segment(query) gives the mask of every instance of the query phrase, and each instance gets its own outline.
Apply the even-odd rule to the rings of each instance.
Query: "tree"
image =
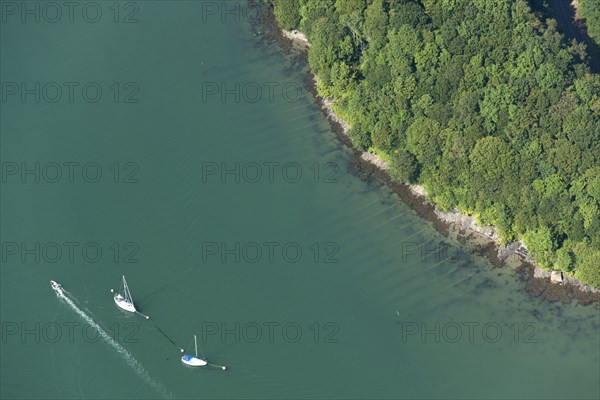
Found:
[[[373,146],[385,152],[389,152],[393,146],[393,138],[391,132],[388,125],[381,126],[385,124],[380,124],[380,126],[376,126],[375,130],[372,134],[372,140]]]
[[[471,165],[472,179],[471,181],[475,190],[481,190],[489,196],[493,196],[496,191],[500,189],[501,184],[509,177],[514,176],[515,155],[508,145],[499,138],[492,136],[487,136],[477,141],[469,157]]]
[[[553,20],[542,20],[531,9],[527,0],[299,0],[284,4],[284,0],[276,0],[277,18],[283,26],[297,25],[294,10],[300,5],[300,27],[310,38],[309,64],[319,83],[318,90],[322,96],[335,99],[334,111],[350,125],[349,136],[356,147],[363,150],[373,148],[390,162],[390,174],[396,180],[421,183],[429,190],[431,200],[442,209],[457,207],[497,226],[503,240],[524,239],[541,265],[574,272],[589,283],[600,268],[592,263],[589,248],[600,248],[600,117],[600,74],[590,73],[585,45],[566,41]],[[599,0],[579,0],[589,24],[592,19],[589,4]],[[282,15],[284,7],[291,7],[291,14]]]
[[[572,250],[568,247],[563,246],[563,247],[557,250],[556,253],[557,257],[555,265],[556,268],[565,272],[572,272],[575,265],[575,256]]]
[[[381,49],[384,46],[386,39],[388,23],[388,17],[384,5],[384,0],[374,0],[367,8],[365,12],[365,30],[369,44],[375,50]]]
[[[588,35],[595,41],[596,45],[600,46],[600,3],[596,0],[579,0],[580,7],[579,10],[581,14],[585,19]]]
[[[299,0],[273,0],[274,12],[275,18],[280,27],[287,30],[293,29],[298,27],[301,18],[299,9],[300,7]]]
[[[416,119],[412,125],[408,128],[406,137],[407,149],[414,155],[421,165],[432,166],[438,164],[438,159],[441,153],[440,148],[441,141],[439,136],[441,129],[440,124],[435,120],[426,117]]]
[[[600,265],[600,250],[597,248],[593,248],[586,243],[579,243],[573,248],[577,263],[577,269],[575,275],[578,279],[595,287],[600,287],[600,270],[597,265]]]
[[[401,182],[414,183],[417,179],[419,168],[417,160],[412,153],[405,150],[399,150],[392,153],[390,169],[390,174],[393,179]]]
[[[543,268],[549,269],[553,266],[554,256],[554,252],[556,249],[556,239],[554,234],[550,228],[546,226],[543,226],[534,231],[530,231],[525,234],[523,238],[528,250],[535,258],[539,266]]]

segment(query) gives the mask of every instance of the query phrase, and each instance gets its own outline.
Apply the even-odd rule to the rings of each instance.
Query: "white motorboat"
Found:
[[[63,295],[64,294],[62,286],[60,284],[53,280],[50,280],[50,284],[53,290],[59,294]]]

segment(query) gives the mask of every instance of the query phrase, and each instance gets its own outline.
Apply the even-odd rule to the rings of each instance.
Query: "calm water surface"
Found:
[[[302,71],[274,45],[265,44],[245,18],[223,23],[198,2],[137,1],[138,10],[120,2],[116,24],[112,2],[99,2],[103,13],[100,22],[90,24],[77,13],[72,24],[65,15],[56,23],[32,23],[9,15],[1,28],[1,102],[2,218],[1,317],[2,321],[1,394],[2,398],[595,398],[600,394],[599,317],[597,308],[544,303],[524,292],[514,272],[456,252],[455,244],[444,238],[380,185],[361,181],[349,171],[350,156],[339,144],[309,94],[295,90],[302,85]],[[153,317],[148,321],[115,308],[110,289],[118,289],[121,275],[126,275],[139,310]],[[181,365],[179,347],[192,352],[195,332],[208,359],[230,369],[191,369]],[[69,292],[68,299],[59,299],[47,284],[50,278],[59,281]],[[138,23],[122,23],[132,12]],[[103,95],[92,103],[98,86]],[[64,91],[57,101],[56,85]],[[69,100],[68,85],[75,88]]]

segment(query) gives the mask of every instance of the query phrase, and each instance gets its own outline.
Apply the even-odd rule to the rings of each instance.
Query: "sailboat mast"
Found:
[[[195,345],[195,353],[196,357],[198,357],[197,344],[197,339],[196,335],[194,335]]]
[[[124,289],[125,295],[128,300],[132,301],[132,297],[128,286],[126,282],[125,276],[123,274],[123,279]]]

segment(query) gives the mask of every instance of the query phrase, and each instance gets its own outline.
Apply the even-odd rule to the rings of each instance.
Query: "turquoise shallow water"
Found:
[[[247,18],[228,17],[226,23],[199,2],[140,1],[130,8],[119,2],[118,23],[110,2],[99,2],[103,15],[97,24],[83,20],[31,23],[9,18],[1,26],[1,145],[2,176],[1,207],[2,265],[0,272],[2,334],[0,370],[2,398],[597,398],[600,393],[599,314],[595,308],[545,303],[525,293],[515,273],[457,251],[454,243],[444,238],[380,185],[355,178],[349,166],[350,155],[339,145],[320,111],[305,90],[297,100],[294,89],[302,84],[302,70],[274,46],[253,35]],[[151,320],[123,313],[114,306],[109,289],[118,287],[121,275],[126,274],[137,305]],[[195,332],[209,361],[228,366],[228,371],[186,368],[180,363],[178,346],[192,352]],[[53,82],[61,88],[77,82],[72,102],[65,96],[53,103]],[[69,301],[56,298],[47,280],[56,279],[69,291]],[[132,13],[140,22],[125,24],[121,20]],[[90,103],[96,87],[102,88],[102,98]],[[35,83],[40,82],[40,102],[35,102]],[[90,89],[85,95],[77,90],[87,83]],[[34,93],[23,95],[22,82]]]

